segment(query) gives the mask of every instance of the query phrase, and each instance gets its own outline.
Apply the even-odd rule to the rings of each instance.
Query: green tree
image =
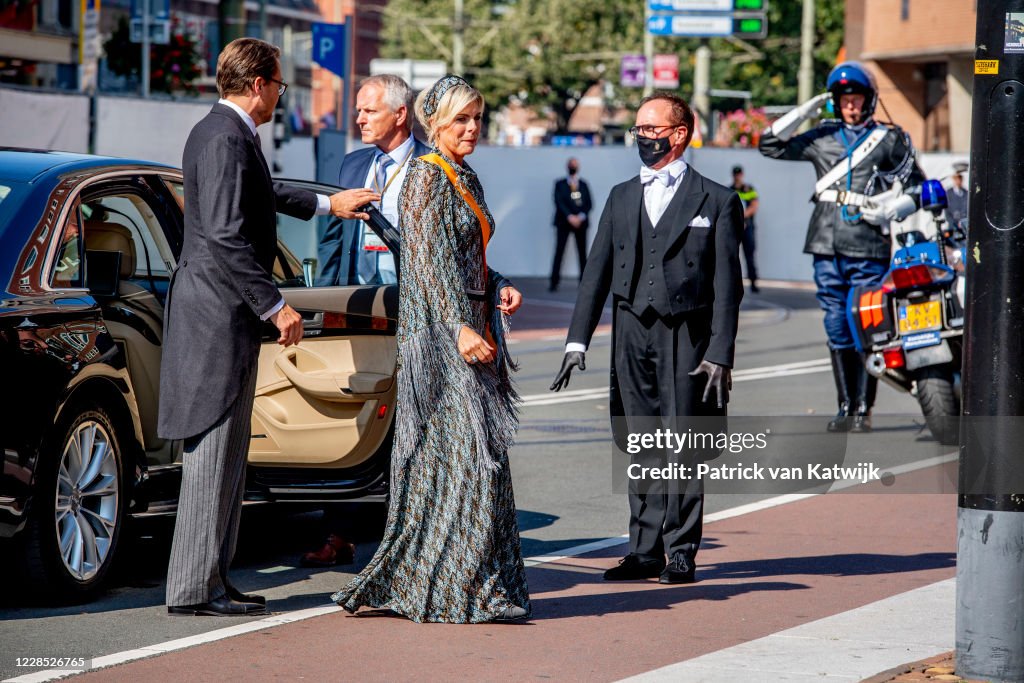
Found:
[[[486,97],[489,108],[500,107],[514,97],[528,104],[552,107],[563,127],[577,102],[591,85],[602,80],[612,85],[612,106],[635,107],[642,95],[641,89],[619,88],[620,57],[643,52],[644,0],[604,0],[595,3],[578,0],[517,0],[513,1],[465,0],[468,23],[466,31],[466,73]],[[768,4],[769,34],[763,42],[717,38],[707,41],[713,52],[711,87],[751,91],[753,105],[795,104],[800,53],[800,31],[802,0],[776,0]],[[450,60],[453,11],[453,0],[391,0],[385,13],[383,54],[387,57]],[[818,0],[815,43],[815,85],[822,88],[842,43],[844,4]],[[655,54],[677,54],[680,58],[680,94],[692,98],[694,55],[702,40],[655,37]],[[731,103],[715,101],[716,109]]]

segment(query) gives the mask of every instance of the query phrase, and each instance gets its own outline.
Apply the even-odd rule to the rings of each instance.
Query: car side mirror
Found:
[[[92,250],[86,250],[86,286],[92,296],[101,297],[117,297],[119,290],[122,252],[118,251]]]

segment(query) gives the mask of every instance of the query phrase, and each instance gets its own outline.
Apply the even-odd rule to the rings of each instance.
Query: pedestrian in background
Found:
[[[678,95],[662,91],[642,99],[631,133],[636,141],[642,164],[639,175],[614,187],[607,200],[577,298],[562,363],[551,389],[557,391],[567,385],[574,366],[585,371],[585,354],[608,297],[613,296],[610,407],[616,444],[626,443],[625,433],[643,433],[652,419],[674,426],[680,417],[725,417],[743,287],[738,254],[743,225],[743,206],[733,190],[703,177],[682,158],[696,125],[691,107]],[[695,559],[701,542],[704,494],[700,478],[629,482],[629,554],[603,574],[610,581],[656,578],[667,585],[695,581]],[[700,453],[686,452],[677,455],[690,466]]]
[[[757,284],[757,271],[755,257],[756,244],[755,239],[755,216],[759,207],[758,193],[752,186],[744,182],[744,172],[742,166],[737,165],[732,168],[732,186],[743,204],[744,210],[744,228],[742,240],[742,250],[745,266],[746,276],[750,283],[750,291],[757,294],[759,290]]]
[[[587,252],[587,232],[589,225],[588,215],[592,208],[592,200],[588,184],[579,175],[579,160],[571,157],[567,163],[567,176],[556,181],[554,190],[556,241],[554,258],[548,291],[556,291],[560,282],[560,273],[566,244],[570,237],[574,237],[578,258],[580,279],[585,268]]]
[[[402,274],[399,284],[398,354],[399,364],[388,522],[378,550],[362,572],[331,598],[350,613],[362,606],[390,609],[416,622],[472,623],[521,619],[530,615],[530,603],[520,545],[508,455],[518,424],[517,399],[510,375],[514,367],[508,355],[505,316],[517,311],[523,298],[510,282],[486,265],[485,249],[494,227],[478,176],[464,161],[474,150],[480,136],[484,100],[480,93],[459,76],[446,76],[420,94],[415,109],[435,148],[431,154],[412,160],[401,194]]]
[[[263,320],[270,320],[280,331],[278,342],[284,346],[297,344],[303,336],[302,317],[284,301],[271,276],[277,248],[277,211],[307,221],[317,214],[353,218],[356,210],[378,196],[363,188],[328,196],[274,182],[260,146],[257,126],[271,121],[276,104],[288,85],[281,80],[280,49],[263,41],[246,37],[229,43],[218,58],[216,80],[221,99],[191,131],[183,153],[184,233],[181,252],[167,292],[161,367],[158,433],[165,439],[183,439],[181,487],[166,586],[168,613],[178,615],[242,616],[265,612],[264,597],[244,594],[229,582],[228,573],[238,535]]]
[[[952,184],[947,193],[947,200],[948,204],[945,214],[948,224],[952,227],[962,230],[966,236],[969,213],[969,198],[967,190],[963,186],[963,177],[961,171],[956,170],[952,176]]]

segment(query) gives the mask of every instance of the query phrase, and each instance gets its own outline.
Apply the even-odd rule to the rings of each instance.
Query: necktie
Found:
[[[377,155],[376,185],[376,191],[383,196],[387,181],[388,167],[394,163],[392,159],[388,154],[381,153]]]

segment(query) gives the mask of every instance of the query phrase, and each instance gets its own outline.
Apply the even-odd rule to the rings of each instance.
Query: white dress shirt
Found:
[[[239,106],[227,99],[222,98],[217,103],[227,106],[236,112],[247,126],[254,137],[257,137],[257,127],[255,122],[249,114]],[[317,193],[317,208],[314,215],[329,215],[331,208],[329,196]],[[261,320],[266,320],[282,309],[285,304],[285,300],[282,296],[277,303],[261,316]]]
[[[394,226],[399,226],[399,216],[398,203],[402,185],[405,179],[414,147],[414,138],[410,135],[404,142],[387,154],[393,162],[385,169],[387,174],[386,187],[376,188],[374,186],[379,163],[379,156],[375,156],[363,184],[367,188],[375,189],[382,195],[380,210],[384,217]],[[394,255],[390,252],[375,252],[376,261],[375,268],[385,283],[397,283],[397,271],[394,260]],[[370,230],[367,226],[363,230]]]
[[[679,158],[656,172],[644,166],[641,170],[641,181],[643,185],[644,201],[648,216],[651,221],[652,225],[656,226],[674,197],[677,190],[682,183],[683,178],[687,169],[687,165],[683,159]],[[587,352],[587,345],[576,342],[566,343],[565,352]]]

